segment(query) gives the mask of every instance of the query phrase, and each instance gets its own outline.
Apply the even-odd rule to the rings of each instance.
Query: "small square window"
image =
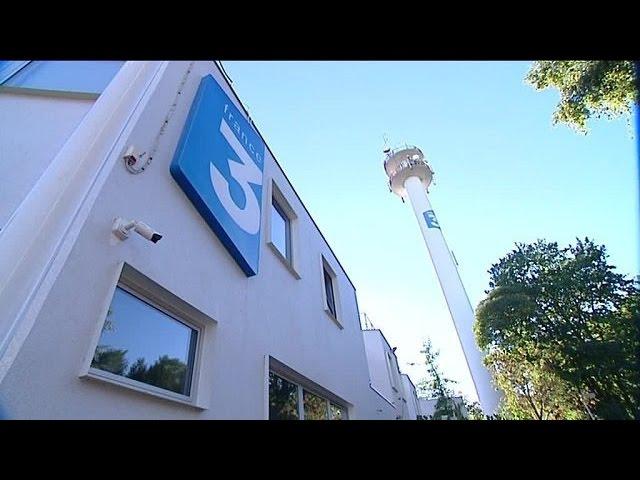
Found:
[[[117,286],[113,296],[91,364],[91,368],[107,372],[132,382],[137,382],[188,397],[190,396],[199,333],[196,329],[122,287]]]
[[[334,286],[333,278],[331,274],[324,265],[323,272],[324,284],[326,300],[326,306],[331,314],[337,319],[336,303],[335,299]]]
[[[271,221],[271,242],[289,263],[292,263],[291,233],[291,221],[280,204],[279,204],[275,198],[272,198]]]
[[[273,180],[270,183],[270,209],[268,217],[268,225],[266,239],[268,245],[276,256],[296,279],[301,278],[296,268],[297,254],[296,234],[297,230],[297,215],[285,196]]]

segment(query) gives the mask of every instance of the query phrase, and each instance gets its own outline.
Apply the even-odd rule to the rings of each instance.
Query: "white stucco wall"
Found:
[[[391,417],[391,407],[370,388],[364,343],[360,329],[355,290],[269,152],[265,158],[263,197],[262,238],[259,275],[247,278],[170,175],[169,166],[201,76],[211,73],[228,93],[232,93],[213,62],[196,62],[151,166],[141,175],[130,174],[118,160],[97,198],[65,264],[48,295],[32,329],[0,386],[0,401],[8,418],[267,419],[265,357],[270,355],[348,402],[350,419]],[[78,375],[94,353],[89,344],[101,328],[121,263],[125,261],[148,277],[217,321],[209,339],[210,363],[202,365],[208,408],[198,409]],[[273,178],[297,215],[298,272],[301,278],[297,280],[265,242],[269,186]],[[174,98],[189,62],[171,62],[139,120],[131,131],[127,142],[143,149],[150,147]],[[8,158],[16,158],[27,143],[60,116],[68,119],[53,141],[39,147],[42,159],[50,158],[90,104],[70,102],[61,112],[55,100],[46,100],[51,115],[32,127],[26,122],[20,137],[1,137],[0,147]],[[114,216],[143,220],[165,236],[155,245],[134,234],[125,243],[114,239],[110,231]],[[324,312],[321,254],[336,274],[342,329]],[[20,103],[16,97],[12,109],[24,115],[32,99]],[[41,170],[47,160],[37,161]]]
[[[415,420],[417,417],[419,410],[416,391],[415,387],[407,374],[402,374],[402,383],[403,387],[404,397],[406,401],[406,419]]]
[[[394,405],[394,418],[399,417],[403,418],[407,415],[404,400],[402,381],[395,354],[380,330],[375,329],[362,331],[364,340],[372,388],[376,390],[388,403]],[[392,360],[388,363],[387,357]]]
[[[0,229],[7,221],[47,167],[53,158],[93,104],[95,100],[66,97],[62,94],[54,95],[38,95],[12,92],[0,90],[0,168],[3,173],[0,183]]]

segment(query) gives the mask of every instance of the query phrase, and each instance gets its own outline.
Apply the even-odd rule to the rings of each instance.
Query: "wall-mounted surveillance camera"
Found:
[[[150,162],[150,158],[145,158],[147,152],[138,152],[134,146],[129,146],[123,156],[125,166],[130,173],[137,174],[143,172]]]
[[[116,236],[122,240],[128,239],[130,229],[132,229],[146,239],[156,244],[162,237],[162,235],[152,229],[151,227],[144,223],[139,221],[133,221],[125,220],[119,217],[114,220],[112,231]]]

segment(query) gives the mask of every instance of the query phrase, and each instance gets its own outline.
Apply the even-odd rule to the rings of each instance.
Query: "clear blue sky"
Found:
[[[556,90],[536,91],[523,82],[531,62],[223,62],[236,90],[278,160],[356,286],[360,307],[397,350],[400,367],[416,382],[424,377],[423,359],[419,351],[427,336],[441,352],[440,362],[445,374],[459,382],[458,388],[474,400],[473,387],[442,294],[411,208],[388,191],[382,164],[383,133],[393,145],[407,142],[419,146],[433,166],[436,182],[429,196],[447,241],[458,260],[461,277],[474,307],[484,298],[490,266],[514,247],[514,242],[529,242],[541,237],[564,245],[586,235],[607,246],[611,262],[623,273],[638,275],[638,178],[635,121],[590,120],[591,133],[583,136],[562,125],[552,126],[551,117],[559,96]]]

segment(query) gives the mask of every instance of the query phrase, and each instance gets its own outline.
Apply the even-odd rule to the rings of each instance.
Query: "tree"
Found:
[[[638,102],[637,88],[634,73],[634,61],[535,61],[526,77],[526,81],[538,90],[554,87],[559,90],[561,98],[553,117],[553,124],[564,123],[582,133],[587,133],[586,121],[592,116],[612,118],[631,113],[631,105]]]
[[[465,411],[464,417],[469,420],[484,420],[487,418],[481,408],[480,404],[477,402],[472,402],[463,396],[462,398],[463,402],[463,407]]]
[[[143,382],[147,382],[146,378],[148,369],[144,358],[140,357],[129,368],[129,370],[126,376],[131,379]]]
[[[491,267],[488,296],[478,305],[474,329],[479,346],[487,353],[485,361],[505,395],[504,413],[511,418],[591,418],[638,418],[640,383],[638,357],[640,325],[639,313],[640,293],[637,283],[615,272],[615,268],[607,263],[606,248],[586,238],[562,250],[557,244],[539,240],[532,244],[516,244],[516,248]]]
[[[444,377],[440,370],[438,363],[439,352],[434,350],[430,339],[424,342],[422,352],[425,356],[425,363],[427,367],[427,378],[418,383],[418,388],[420,392],[428,397],[437,399],[435,409],[431,419],[463,419],[464,415],[461,404],[455,401],[452,386],[456,382]]]
[[[117,375],[124,375],[124,373],[127,369],[128,363],[126,359],[127,350],[121,349],[116,349],[107,345],[98,345],[93,358],[91,366],[102,370],[108,371]]]
[[[171,358],[167,355],[162,355],[148,368],[146,372],[140,372],[144,377],[144,382],[156,386],[179,393],[185,394],[185,383],[187,371],[187,365],[178,358]]]

